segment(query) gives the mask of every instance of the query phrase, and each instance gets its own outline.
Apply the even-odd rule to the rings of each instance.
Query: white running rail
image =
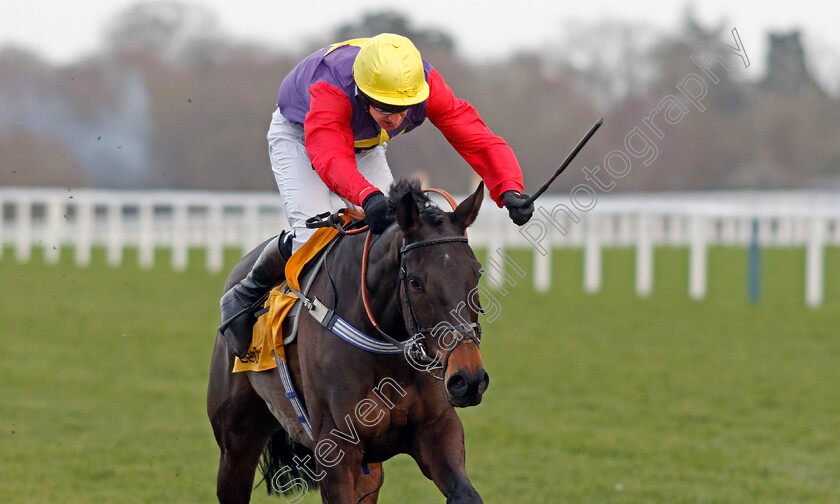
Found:
[[[636,292],[643,297],[652,292],[655,248],[663,246],[689,247],[689,295],[695,299],[705,298],[707,287],[707,248],[714,245],[745,246],[751,243],[755,223],[759,246],[806,247],[805,302],[812,307],[823,303],[825,246],[840,246],[840,193],[817,191],[790,191],[782,192],[718,192],[626,194],[599,194],[596,201],[580,202],[548,194],[539,200],[534,218],[521,229],[509,223],[505,212],[487,200],[477,221],[470,229],[471,245],[493,251],[523,247],[534,251],[533,284],[540,292],[551,288],[551,248],[584,248],[584,288],[596,293],[602,285],[601,249],[612,247],[635,247]],[[93,248],[104,247],[108,265],[120,266],[125,248],[136,248],[141,267],[152,267],[157,249],[170,249],[172,266],[179,271],[187,267],[189,249],[205,249],[207,269],[216,273],[224,267],[223,250],[236,247],[244,253],[286,227],[281,197],[272,192],[118,191],[44,188],[0,188],[0,258],[10,250],[19,262],[29,261],[33,248],[43,248],[46,262],[55,264],[62,253],[72,253],[78,266],[89,265]],[[490,273],[503,280],[504,260]]]

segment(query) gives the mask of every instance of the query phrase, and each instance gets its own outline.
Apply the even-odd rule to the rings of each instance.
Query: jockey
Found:
[[[222,331],[233,354],[241,356],[247,351],[254,319],[250,309],[272,287],[283,280],[286,260],[316,231],[305,226],[306,219],[332,209],[331,192],[352,206],[363,207],[370,232],[381,234],[393,220],[385,195],[393,180],[385,155],[388,140],[419,127],[427,117],[484,181],[493,200],[507,209],[513,222],[523,226],[534,212],[534,204],[526,205],[521,169],[513,152],[503,139],[492,133],[469,103],[455,97],[439,73],[423,59],[411,41],[403,36],[385,33],[368,39],[355,39],[324,48],[303,60],[282,81],[267,137],[270,161],[291,228],[268,243],[245,279],[225,293],[221,300]]]

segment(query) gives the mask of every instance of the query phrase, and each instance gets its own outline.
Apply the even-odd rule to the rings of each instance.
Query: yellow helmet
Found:
[[[368,39],[361,46],[353,65],[354,80],[360,91],[377,102],[400,107],[416,105],[426,100],[429,95],[429,86],[425,79],[423,63],[420,52],[408,38],[390,33],[384,33]]]

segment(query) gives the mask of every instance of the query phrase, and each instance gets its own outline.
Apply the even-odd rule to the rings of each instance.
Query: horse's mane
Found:
[[[396,214],[396,209],[400,200],[407,194],[412,195],[420,210],[421,217],[425,222],[438,226],[444,221],[445,217],[443,211],[438,207],[432,201],[422,189],[420,180],[413,178],[403,178],[394,182],[390,187],[388,200],[392,214]]]

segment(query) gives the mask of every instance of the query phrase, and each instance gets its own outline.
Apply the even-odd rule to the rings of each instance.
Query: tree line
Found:
[[[336,41],[388,31],[408,35],[458,95],[474,105],[488,125],[511,145],[522,165],[527,189],[539,187],[594,121],[603,115],[606,124],[551,190],[564,191],[592,179],[594,170],[601,169],[602,190],[636,191],[759,188],[840,187],[840,101],[812,78],[799,33],[769,34],[770,49],[767,55],[748,53],[751,59],[766,58],[764,74],[758,77],[722,44],[733,45],[733,35],[724,26],[706,27],[687,15],[679,31],[666,35],[642,26],[612,22],[568,30],[556,46],[491,62],[473,63],[460,55],[451,36],[434,27],[416,27],[404,15],[389,12],[367,13],[297,50],[276,50],[224,38],[212,13],[192,4],[137,4],[116,17],[109,28],[106,48],[92,57],[63,66],[52,65],[25,49],[5,48],[0,56],[0,184],[124,188],[187,188],[245,190],[274,190],[265,137],[280,82],[301,58],[320,47]],[[435,128],[427,126],[389,143],[389,158],[395,175],[421,175],[429,184],[459,193],[473,189],[476,177]],[[619,150],[633,163],[622,173],[622,159]]]

